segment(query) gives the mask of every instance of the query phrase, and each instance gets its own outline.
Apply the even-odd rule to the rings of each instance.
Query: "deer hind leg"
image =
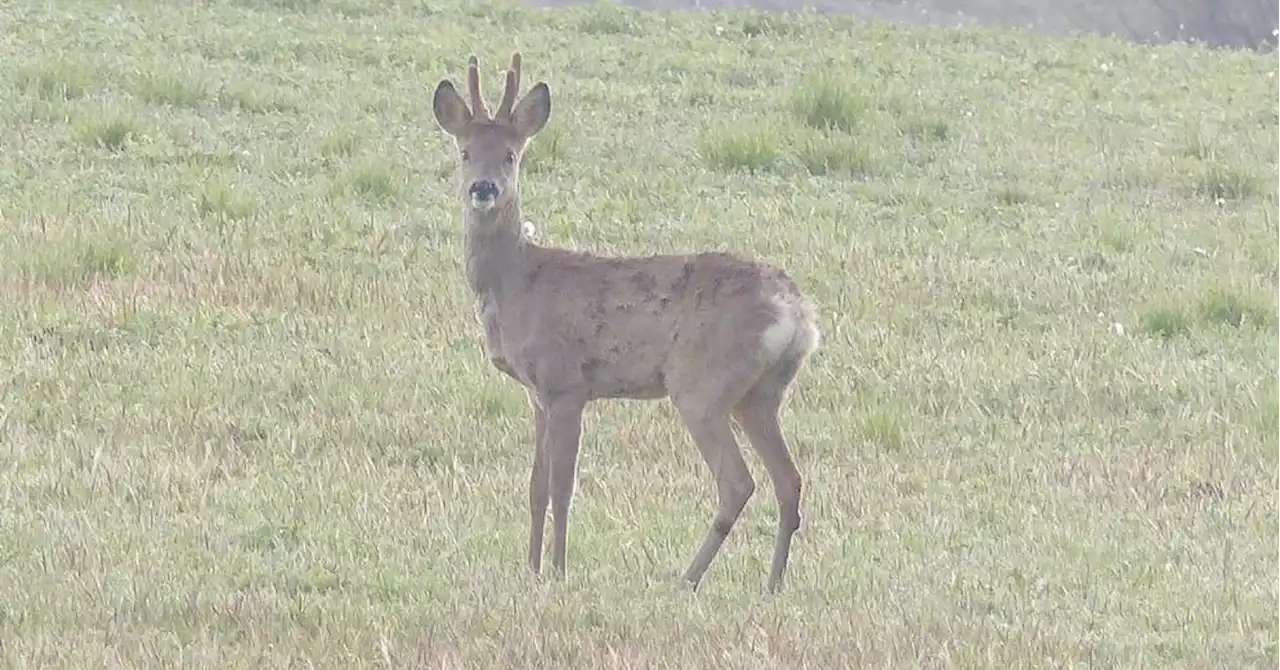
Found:
[[[788,387],[798,371],[799,360],[784,358],[767,371],[734,408],[733,414],[768,471],[774,488],[779,508],[779,519],[775,547],[768,580],[769,593],[776,593],[782,582],[789,556],[792,538],[800,525],[801,477],[789,453],[789,448],[781,430],[778,415]]]
[[[743,368],[740,375],[719,378],[716,384],[701,383],[696,388],[676,389],[671,398],[682,420],[715,479],[718,503],[709,531],[683,578],[696,588],[755,490],[755,484],[732,431],[729,408],[733,407],[758,372]]]

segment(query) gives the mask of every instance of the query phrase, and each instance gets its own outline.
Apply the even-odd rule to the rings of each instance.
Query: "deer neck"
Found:
[[[511,286],[526,271],[528,243],[523,234],[518,201],[512,201],[508,205],[486,212],[479,212],[466,208],[463,213],[465,234],[464,247],[467,280],[473,292],[482,299],[495,296]]]

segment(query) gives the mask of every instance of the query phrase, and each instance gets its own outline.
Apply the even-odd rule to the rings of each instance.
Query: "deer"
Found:
[[[725,252],[613,257],[537,244],[526,234],[521,214],[520,166],[527,144],[550,121],[551,99],[549,85],[539,81],[519,100],[522,59],[519,51],[512,55],[500,104],[491,114],[481,93],[478,60],[473,54],[467,66],[468,106],[448,77],[439,82],[433,94],[433,114],[440,129],[452,138],[457,154],[457,191],[461,213],[465,277],[484,331],[484,347],[492,366],[524,387],[532,409],[534,450],[530,477],[528,568],[541,575],[548,506],[553,523],[550,553],[555,575],[565,579],[568,521],[575,485],[584,411],[589,403],[603,399],[670,400],[714,478],[718,500],[711,527],[683,576],[695,591],[756,488],[732,428],[735,420],[764,465],[773,484],[779,516],[767,588],[772,595],[781,587],[794,535],[800,526],[801,479],[780,426],[779,413],[802,364],[821,342],[814,304],[781,268]]]

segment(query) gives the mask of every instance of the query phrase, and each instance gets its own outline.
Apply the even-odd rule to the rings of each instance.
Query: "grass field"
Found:
[[[0,297],[0,663],[7,667],[1160,667],[1275,667],[1277,660],[1277,86],[1275,57],[1173,46],[1150,49],[1102,39],[1055,40],[1001,32],[895,28],[843,18],[743,14],[646,14],[607,5],[544,12],[507,4],[87,2],[10,3],[0,9]],[[598,403],[589,414],[571,530],[568,582],[536,581],[524,568],[531,419],[522,390],[486,364],[463,275],[452,149],[431,118],[430,93],[441,76],[459,81],[473,49],[496,101],[498,75],[514,47],[524,51],[526,85],[546,79],[556,100],[552,120],[526,158],[523,201],[544,242],[618,254],[717,248],[744,251],[786,267],[819,304],[825,343],[804,369],[783,419],[808,488],[786,590],[772,600],[763,593],[776,518],[769,482],[753,452],[746,455],[761,487],[696,594],[677,581],[712,520],[713,481],[668,403]]]

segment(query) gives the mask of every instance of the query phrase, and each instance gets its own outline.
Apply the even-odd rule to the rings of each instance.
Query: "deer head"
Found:
[[[545,126],[550,116],[551,102],[548,86],[543,81],[535,85],[523,99],[516,103],[520,82],[521,55],[517,52],[512,57],[510,67],[506,73],[504,93],[496,112],[491,116],[485,104],[480,88],[478,62],[474,55],[469,59],[468,78],[469,108],[449,79],[441,80],[435,91],[433,101],[434,115],[441,128],[454,138],[461,164],[459,185],[464,206],[475,214],[506,208],[518,201],[518,183],[520,159],[528,141]]]

